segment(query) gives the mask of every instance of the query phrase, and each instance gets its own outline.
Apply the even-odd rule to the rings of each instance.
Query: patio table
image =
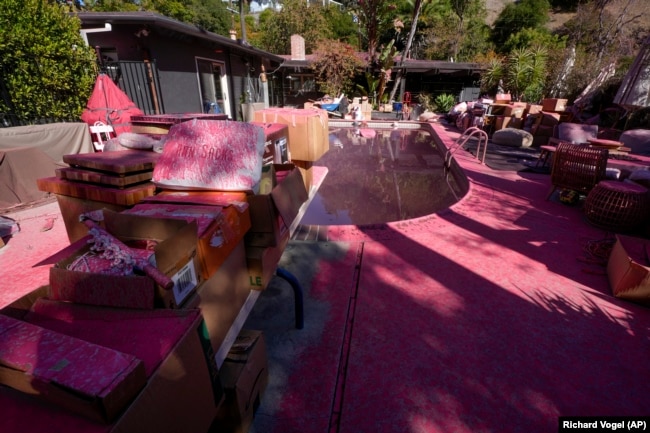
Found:
[[[639,170],[650,170],[650,156],[631,154],[620,148],[615,149],[609,148],[609,156],[607,164],[607,168],[613,169],[617,169],[621,171],[621,179],[627,178],[632,172]],[[552,145],[540,146],[540,156],[536,165],[539,166],[544,166],[550,161],[552,161],[552,156],[556,149],[556,147]]]

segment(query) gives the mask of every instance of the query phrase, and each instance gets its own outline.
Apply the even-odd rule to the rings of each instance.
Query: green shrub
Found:
[[[52,118],[59,119],[78,119],[85,107],[96,77],[94,50],[85,44],[80,34],[81,25],[78,18],[68,15],[67,10],[58,4],[39,0],[4,0],[0,13],[0,78],[6,86],[7,92],[0,100],[0,112],[10,112],[25,120],[32,120]]]
[[[442,113],[446,113],[450,111],[456,103],[454,95],[448,94],[441,94],[436,97],[434,101],[438,112]]]

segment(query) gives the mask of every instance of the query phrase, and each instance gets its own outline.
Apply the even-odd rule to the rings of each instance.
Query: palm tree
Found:
[[[408,38],[407,43],[402,53],[400,60],[396,78],[394,84],[393,88],[390,94],[389,101],[393,101],[400,85],[403,74],[403,66],[405,58],[407,57],[410,50],[417,27],[417,24],[422,7],[424,3],[431,0],[415,0],[412,23]]]

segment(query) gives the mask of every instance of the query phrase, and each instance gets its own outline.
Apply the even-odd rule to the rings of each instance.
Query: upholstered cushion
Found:
[[[492,143],[514,147],[530,147],[533,142],[533,136],[528,132],[524,130],[512,128],[505,128],[494,132],[492,139]]]
[[[621,134],[619,141],[623,143],[624,146],[630,148],[632,153],[637,154],[650,155],[650,130],[646,129],[634,129],[625,131]]]
[[[560,140],[576,144],[581,143],[586,143],[590,139],[597,138],[598,130],[598,125],[577,124],[577,123],[564,122],[557,125],[556,136]]]

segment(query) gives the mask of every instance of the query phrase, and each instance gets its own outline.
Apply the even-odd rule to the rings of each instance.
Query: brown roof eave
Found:
[[[82,24],[82,29],[97,26],[102,26],[106,23],[113,24],[147,24],[156,26],[188,35],[208,41],[214,42],[232,49],[241,51],[247,54],[259,56],[280,64],[285,60],[281,57],[256,48],[240,40],[233,40],[227,37],[203,30],[195,26],[181,22],[153,12],[80,12],[75,14],[80,20]]]

